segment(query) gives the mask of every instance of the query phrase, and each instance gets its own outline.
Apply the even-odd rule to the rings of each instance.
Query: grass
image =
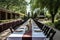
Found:
[[[53,27],[55,27],[55,25],[58,21],[59,20],[54,20],[54,24],[50,21],[52,20],[50,20],[42,22],[46,25]]]
[[[43,24],[53,27],[55,26],[53,25],[55,24],[51,23],[51,21],[48,21]]]
[[[0,20],[0,23],[5,23],[16,20],[18,19],[8,19],[6,20]]]
[[[53,20],[55,21],[54,24],[50,21],[49,20],[47,21],[42,22],[46,25],[51,26],[49,27],[54,27],[59,30],[60,30],[60,20]]]

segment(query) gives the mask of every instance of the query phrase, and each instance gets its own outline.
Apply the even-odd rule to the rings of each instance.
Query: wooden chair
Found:
[[[44,25],[45,24],[40,23],[40,25],[41,31],[42,29]]]
[[[41,22],[36,21],[36,23],[41,30],[42,30],[42,29],[44,25],[45,24],[39,23]]]
[[[45,26],[45,24],[42,28],[42,32],[44,30]]]
[[[43,33],[46,29],[46,24],[42,29]]]
[[[47,35],[47,38],[49,38],[49,40],[53,40],[54,34],[55,36],[56,30],[55,32],[52,28]]]
[[[45,33],[47,29],[47,27],[46,25],[43,31]]]
[[[50,29],[48,26],[45,33],[45,35],[47,35]]]
[[[14,30],[11,26],[10,29],[10,30],[12,34]]]

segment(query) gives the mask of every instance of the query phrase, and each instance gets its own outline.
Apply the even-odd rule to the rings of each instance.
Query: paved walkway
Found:
[[[0,34],[0,40],[6,40],[7,37],[10,33],[11,35],[10,29],[8,29],[6,30],[1,33]]]
[[[60,31],[56,29],[55,28],[56,33],[54,37],[54,40],[60,40]]]
[[[56,35],[55,33],[53,40],[60,40],[60,31],[54,28],[52,28],[56,31]],[[38,22],[44,23],[44,21],[40,21]]]

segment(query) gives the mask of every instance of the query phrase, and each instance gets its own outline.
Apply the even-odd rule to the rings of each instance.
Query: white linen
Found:
[[[22,40],[22,36],[24,35],[26,28],[27,23],[30,19],[22,25],[18,28],[17,27],[16,31],[20,30],[24,30],[21,32],[15,32],[8,36],[7,39],[8,40]],[[24,29],[21,29],[22,28]]]
[[[18,28],[17,31],[20,30],[24,30],[21,32],[15,32],[8,36],[7,40],[22,40],[22,37],[25,32],[25,30],[21,29]]]
[[[8,40],[22,40],[22,37],[25,32],[26,28],[26,26],[28,23],[28,22],[30,19],[21,26],[17,29],[15,30],[23,30],[23,32],[15,32],[8,36],[7,39]],[[46,38],[46,37],[43,32],[36,32],[33,30],[41,30],[39,28],[31,18],[32,28],[32,40],[45,40]]]
[[[35,30],[40,30],[38,26],[37,26],[33,20],[32,21],[32,40],[45,40],[46,38],[46,37],[42,31],[40,32],[35,32]]]

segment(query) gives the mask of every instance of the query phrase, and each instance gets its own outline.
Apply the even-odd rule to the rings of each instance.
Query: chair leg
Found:
[[[53,38],[48,39],[51,40],[53,40]]]

